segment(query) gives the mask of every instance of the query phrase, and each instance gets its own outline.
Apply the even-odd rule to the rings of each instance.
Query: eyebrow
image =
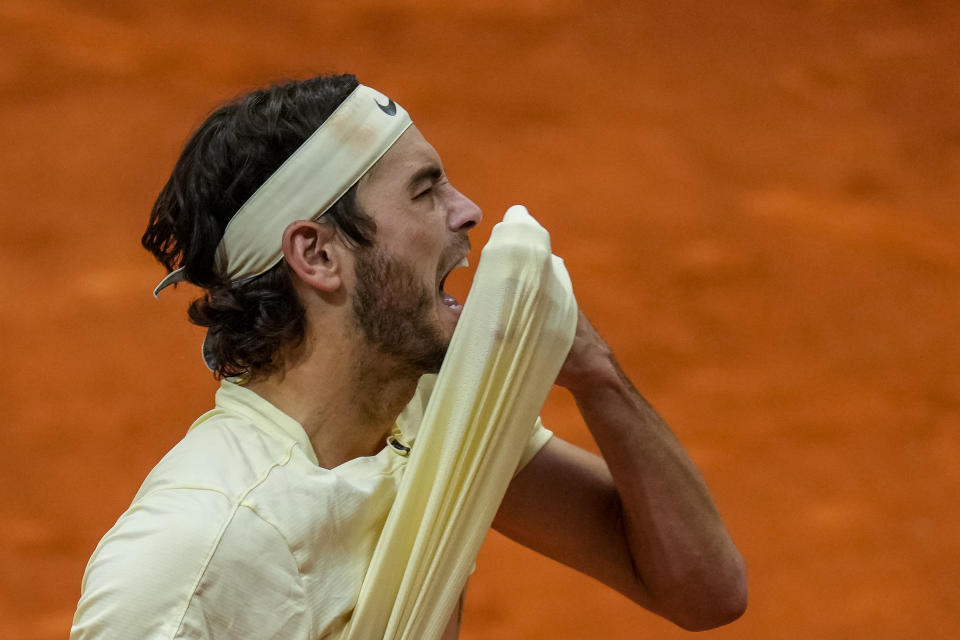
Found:
[[[436,165],[430,164],[418,169],[411,177],[408,182],[408,188],[412,189],[421,183],[427,180],[434,182],[438,181],[443,175],[443,169]]]

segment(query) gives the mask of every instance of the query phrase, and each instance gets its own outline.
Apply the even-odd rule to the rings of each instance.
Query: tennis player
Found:
[[[482,219],[479,208],[452,185],[440,157],[399,104],[349,75],[319,77],[255,91],[216,110],[190,138],[154,207],[142,243],[170,272],[156,290],[180,282],[191,282],[204,292],[188,309],[191,321],[208,329],[202,353],[221,382],[213,409],[196,420],[184,437],[149,474],[131,505],[99,543],[87,566],[71,636],[75,640],[118,638],[339,638],[347,627],[368,565],[418,434],[409,406],[426,402],[460,315],[461,303],[443,289],[448,273],[467,262],[470,232]],[[659,415],[632,385],[603,340],[581,313],[574,343],[555,383],[570,390],[603,457],[586,452],[535,424],[493,526],[522,544],[597,579],[643,607],[691,631],[716,627],[738,618],[746,607],[745,567],[694,464]],[[443,638],[458,637],[460,610],[452,615]]]

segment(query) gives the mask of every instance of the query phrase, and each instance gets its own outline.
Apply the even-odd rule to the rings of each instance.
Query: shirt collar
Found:
[[[223,379],[215,398],[217,408],[243,415],[263,431],[295,440],[313,463],[319,465],[313,446],[302,425],[253,391],[229,379]]]
[[[221,380],[221,385],[216,394],[215,401],[217,408],[242,415],[247,418],[263,431],[294,439],[298,443],[312,462],[319,466],[319,462],[311,442],[302,425],[253,391],[242,385],[239,378]],[[436,374],[427,374],[420,379],[417,390],[411,401],[398,417],[396,423],[402,443],[409,446],[414,442],[436,380]]]

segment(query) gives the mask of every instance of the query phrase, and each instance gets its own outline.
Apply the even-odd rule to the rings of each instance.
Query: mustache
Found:
[[[471,244],[466,232],[461,232],[456,235],[451,243],[442,252],[439,268],[441,271],[440,276],[442,276],[450,270],[459,260],[470,252],[471,248]]]
[[[453,244],[453,248],[457,250],[454,255],[467,255],[471,250],[472,246],[468,235],[464,232],[460,232],[455,238],[456,238]]]

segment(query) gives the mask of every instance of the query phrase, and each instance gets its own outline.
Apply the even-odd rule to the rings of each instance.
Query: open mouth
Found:
[[[449,275],[456,269],[460,267],[465,267],[469,266],[468,260],[465,256],[459,262],[449,269],[449,270],[440,280],[438,287],[438,292],[442,303],[455,312],[459,313],[462,308],[462,304],[451,295],[444,290],[445,283]]]

